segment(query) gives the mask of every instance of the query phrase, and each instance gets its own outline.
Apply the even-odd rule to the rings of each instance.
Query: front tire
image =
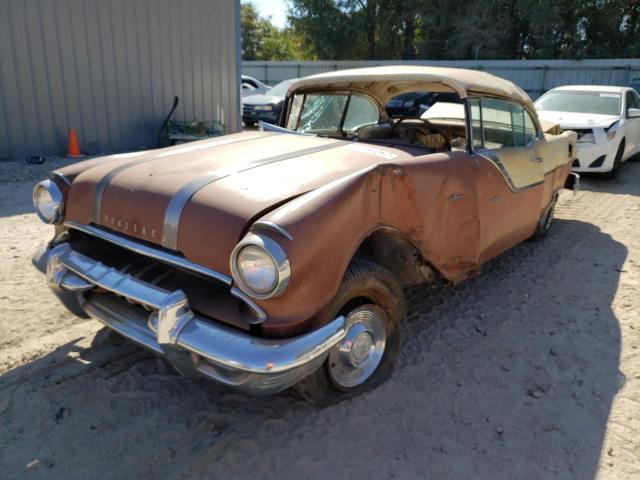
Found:
[[[347,333],[345,338],[329,352],[327,359],[320,368],[295,385],[293,389],[303,398],[311,403],[322,406],[332,404],[360,394],[378,386],[390,375],[401,345],[399,325],[406,315],[404,294],[397,280],[391,272],[368,260],[356,259],[350,264],[337,294],[328,310],[328,319],[343,315],[347,316]]]
[[[623,138],[619,146],[614,162],[614,164],[611,171],[605,173],[604,178],[612,180],[616,179],[620,169],[622,162],[622,158],[624,154],[625,143],[625,139]]]

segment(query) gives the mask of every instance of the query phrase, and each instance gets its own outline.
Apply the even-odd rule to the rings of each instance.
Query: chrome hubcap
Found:
[[[375,371],[381,362],[386,343],[386,337],[385,314],[380,308],[374,305],[366,305],[352,311],[347,318],[347,331],[344,339],[330,351],[328,361],[330,377],[335,384],[342,388],[353,388],[365,382]]]

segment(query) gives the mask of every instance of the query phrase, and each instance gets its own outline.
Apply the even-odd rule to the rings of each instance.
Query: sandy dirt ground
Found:
[[[0,185],[0,478],[86,479],[125,478],[379,479],[394,478],[461,479],[640,479],[640,164],[626,163],[617,182],[587,178],[579,195],[563,194],[551,233],[542,243],[527,242],[488,264],[480,276],[455,287],[418,287],[408,292],[410,314],[403,328],[405,344],[392,379],[373,392],[328,408],[318,409],[285,394],[269,398],[249,398],[206,381],[194,381],[175,375],[157,358],[129,344],[114,346],[97,322],[73,318],[57,302],[29,261],[33,249],[51,233],[30,211],[31,180]]]

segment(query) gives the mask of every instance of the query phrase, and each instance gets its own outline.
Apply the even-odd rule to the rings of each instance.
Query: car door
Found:
[[[640,97],[635,91],[627,90],[625,97],[625,109],[624,114],[627,127],[626,139],[625,158],[626,158],[640,151],[640,118],[631,118],[628,114],[630,108],[640,108]]]
[[[540,135],[529,113],[519,104],[506,100],[484,97],[471,99],[473,157],[478,170],[477,189],[481,240],[479,254],[483,261],[496,255],[522,241],[532,234],[539,219],[544,190],[544,162],[539,143]]]

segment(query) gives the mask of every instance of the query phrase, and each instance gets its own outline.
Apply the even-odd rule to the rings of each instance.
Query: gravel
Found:
[[[625,163],[616,182],[587,178],[579,195],[562,194],[550,235],[541,242],[526,242],[489,263],[478,278],[447,288],[417,287],[408,291],[409,315],[402,329],[405,342],[392,378],[372,392],[321,410],[284,394],[267,398],[249,398],[212,383],[180,377],[161,360],[128,344],[115,348],[97,322],[73,318],[56,301],[28,260],[38,242],[51,236],[51,227],[42,225],[31,212],[29,197],[34,179],[44,176],[52,166],[29,168],[29,181],[0,186],[0,286],[0,467],[2,479],[178,478],[275,479],[373,478],[494,479],[639,479],[640,471],[640,164]]]
[[[25,159],[4,159],[0,160],[0,185],[28,182],[36,183],[40,180],[48,177],[51,171],[88,159],[93,157],[84,156],[79,158],[74,158],[63,156],[51,156],[43,158],[46,160],[41,164],[31,164],[26,162]]]

